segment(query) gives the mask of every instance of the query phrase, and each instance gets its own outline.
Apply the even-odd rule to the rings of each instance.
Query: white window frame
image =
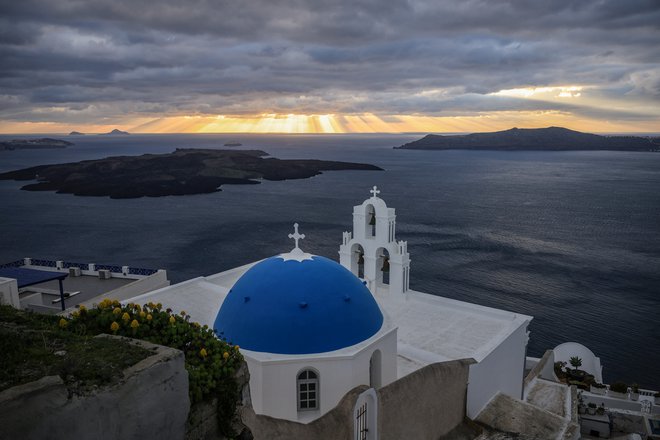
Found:
[[[309,368],[305,368],[297,373],[296,378],[296,383],[297,405],[298,411],[317,411],[320,407],[320,375],[315,369]],[[313,374],[316,378],[309,378],[309,373]],[[309,397],[309,393],[315,393],[313,398]],[[314,402],[314,406],[310,406],[310,402]],[[301,378],[304,374],[305,378]],[[309,389],[313,387],[313,391]]]

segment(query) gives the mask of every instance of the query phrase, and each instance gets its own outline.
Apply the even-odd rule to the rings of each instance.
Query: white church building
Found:
[[[217,274],[193,279],[138,296],[129,301],[138,303],[159,302],[176,311],[186,310],[193,320],[213,327],[221,337],[239,346],[249,368],[251,404],[256,414],[307,424],[334,409],[348,392],[361,385],[378,390],[432,364],[473,358],[469,371],[466,405],[466,415],[473,419],[498,391],[519,400],[522,396],[528,329],[532,317],[446,298],[439,292],[424,293],[409,289],[412,262],[405,241],[397,241],[395,209],[388,207],[375,186],[369,198],[353,209],[353,232],[344,232],[339,251],[339,262],[304,252],[304,235],[299,233],[297,223],[289,236],[294,242],[293,250]],[[366,392],[358,403],[376,398],[374,393]],[[362,438],[378,438],[375,428],[368,432]]]

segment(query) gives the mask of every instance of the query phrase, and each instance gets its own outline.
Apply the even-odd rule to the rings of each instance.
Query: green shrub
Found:
[[[610,390],[614,392],[625,393],[627,393],[628,388],[627,384],[626,384],[622,382],[616,382],[611,385],[610,386]]]
[[[590,384],[595,388],[601,389],[606,388],[606,385],[602,384],[603,383],[599,383],[595,382],[597,383]]]
[[[576,370],[582,365],[582,359],[576,356],[574,356],[569,359],[570,364],[574,367],[575,371]]]
[[[106,299],[92,309],[81,306],[65,324],[59,324],[75,333],[93,335],[105,333],[140,339],[181,350],[185,356],[185,364],[189,377],[189,395],[192,404],[205,400],[218,399],[218,410],[221,432],[231,437],[231,423],[234,415],[239,392],[234,375],[243,362],[238,346],[233,346],[222,340],[217,338],[212,329],[190,321],[190,316],[183,311],[177,316],[169,309],[163,310],[161,304],[150,303],[143,306],[135,304],[122,305],[118,302]]]
[[[569,383],[569,385],[574,385],[578,388],[585,390],[588,390],[589,387],[587,383],[580,381],[574,380],[570,380]]]
[[[36,380],[48,375],[57,375],[61,377],[71,394],[80,394],[92,389],[96,386],[106,386],[120,379],[124,370],[151,355],[149,351],[123,341],[79,335],[64,330],[69,322],[56,316],[42,315],[0,304],[0,383],[0,390]]]

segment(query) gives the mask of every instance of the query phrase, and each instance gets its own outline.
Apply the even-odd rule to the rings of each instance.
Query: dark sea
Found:
[[[411,257],[411,288],[430,293],[532,315],[529,355],[536,356],[565,341],[578,341],[600,356],[606,381],[638,382],[644,388],[660,389],[660,154],[619,152],[513,152],[393,150],[397,146],[420,137],[413,135],[135,135],[116,137],[92,136],[59,138],[71,140],[77,145],[63,150],[0,151],[0,171],[116,155],[171,152],[177,147],[221,148],[226,141],[240,141],[243,149],[260,148],[278,158],[313,158],[372,163],[386,171],[331,171],[310,179],[227,186],[215,194],[120,200],[18,190],[25,182],[0,181],[0,263],[30,257],[167,269],[172,283],[218,272],[289,250],[293,245],[287,237],[294,222],[299,222],[306,251],[336,259],[342,232],[352,228],[352,207],[366,199],[373,184],[382,189],[381,197],[397,211],[397,239],[408,240]]]

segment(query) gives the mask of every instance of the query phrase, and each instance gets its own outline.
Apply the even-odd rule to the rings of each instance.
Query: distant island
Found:
[[[103,133],[100,135],[128,135],[131,133],[124,131],[122,131],[118,129],[113,129],[113,130],[107,133]]]
[[[319,175],[322,171],[339,170],[383,170],[377,166],[357,163],[314,160],[282,160],[274,158],[267,158],[268,154],[259,150],[245,150],[176,149],[172,154],[147,154],[139,156],[121,156],[70,163],[38,166],[0,174],[0,180],[37,180],[37,183],[25,185],[21,189],[29,191],[52,191],[83,196],[108,196],[112,198],[131,198],[210,193],[219,191],[222,184],[259,184],[259,179],[272,180],[301,179]]]
[[[73,131],[68,134],[71,136],[80,136],[85,134],[77,131]]]
[[[65,148],[74,144],[70,142],[62,140],[49,138],[40,138],[38,139],[15,139],[13,140],[0,142],[0,151],[5,150],[34,149],[50,149]]]
[[[241,146],[243,145],[239,142],[235,141],[229,141],[224,144],[225,147],[236,147]]]
[[[580,132],[560,127],[550,127],[537,129],[524,129],[514,128],[503,131],[484,133],[476,133],[465,135],[428,135],[421,139],[395,148],[402,149],[445,150],[453,149],[462,150],[554,150],[558,151],[577,150],[606,150],[629,151],[660,151],[660,138],[649,138],[633,136],[604,136]]]

